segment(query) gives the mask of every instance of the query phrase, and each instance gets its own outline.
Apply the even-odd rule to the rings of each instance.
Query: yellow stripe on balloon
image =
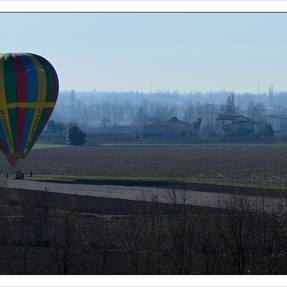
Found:
[[[33,118],[31,128],[29,132],[25,147],[25,152],[27,152],[33,141],[33,138],[37,130],[38,125],[40,120],[41,114],[44,107],[45,100],[47,92],[47,85],[45,72],[42,66],[38,60],[32,55],[30,53],[30,58],[32,61],[35,67],[37,75],[38,81],[38,97],[35,109],[34,117]]]
[[[4,78],[4,54],[0,54],[0,118],[2,122],[3,129],[6,136],[7,141],[9,150],[12,154],[13,150],[13,138],[11,130],[10,122],[9,117],[7,106]]]
[[[9,103],[3,104],[0,99],[0,109],[9,108],[7,109],[24,108],[28,108],[26,109],[33,108],[37,109],[44,108],[52,108],[55,106],[55,102],[46,102],[42,103],[34,102],[19,102]]]

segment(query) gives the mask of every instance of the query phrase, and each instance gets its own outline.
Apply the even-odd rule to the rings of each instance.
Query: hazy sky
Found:
[[[220,90],[249,91],[266,90],[272,83],[275,90],[287,90],[287,14],[255,14],[183,13],[156,13],[152,14],[138,13],[127,14],[123,13],[53,14],[10,13],[12,14],[0,14],[0,21],[2,38],[1,47],[2,52],[32,52],[42,55],[52,63],[58,72],[61,89],[92,90],[138,90],[142,91],[173,90],[181,91],[200,90]]]

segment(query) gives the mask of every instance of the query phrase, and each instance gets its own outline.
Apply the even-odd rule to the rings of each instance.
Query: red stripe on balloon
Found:
[[[12,54],[15,65],[16,75],[16,96],[17,102],[25,102],[27,101],[28,91],[28,85],[27,80],[25,74],[26,71],[25,66],[21,59],[21,56],[16,53],[14,53]]]
[[[21,147],[21,143],[23,135],[25,120],[26,113],[27,109],[23,108],[17,108],[17,127],[16,144],[16,151],[19,152]]]

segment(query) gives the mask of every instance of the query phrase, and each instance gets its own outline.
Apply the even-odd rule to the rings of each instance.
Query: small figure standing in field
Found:
[[[9,177],[9,173],[6,173],[6,178],[8,181]]]
[[[30,177],[33,177],[33,174],[31,170],[30,173]]]

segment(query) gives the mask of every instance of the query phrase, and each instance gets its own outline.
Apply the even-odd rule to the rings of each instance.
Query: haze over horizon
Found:
[[[267,91],[271,83],[277,91],[287,90],[286,77],[287,58],[285,54],[287,49],[287,14],[281,13],[173,13],[53,13],[1,13],[0,24],[6,28],[2,30],[3,41],[1,47],[2,52],[31,52],[42,55],[50,61],[58,72],[61,90],[89,91],[94,89],[98,91],[138,91],[142,92],[175,91],[182,93],[193,91],[209,91],[260,92]]]

